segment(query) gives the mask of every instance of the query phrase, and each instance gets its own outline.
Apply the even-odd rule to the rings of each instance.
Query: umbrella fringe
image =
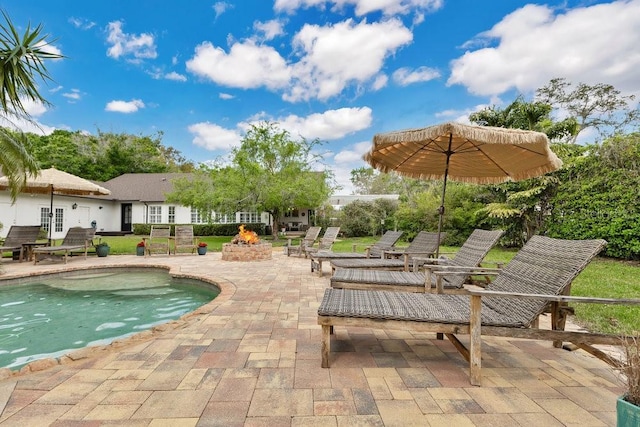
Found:
[[[546,144],[548,140],[544,133],[517,129],[470,125],[466,125],[455,123],[444,123],[444,124],[418,129],[411,129],[374,135],[374,145],[378,146],[403,142],[433,140],[453,133],[458,138],[463,138],[487,143],[498,144]]]
[[[473,176],[467,177],[455,175],[449,175],[449,179],[459,182],[478,184],[492,184],[510,181],[517,181],[531,178],[555,171],[562,165],[561,161],[554,161],[554,159],[549,159],[550,163],[546,165],[520,172],[511,176],[497,177],[481,177]],[[402,173],[402,175],[410,178],[428,180],[443,180],[442,174],[415,173]],[[377,161],[373,158],[365,157],[365,160],[373,167],[384,173],[388,173],[395,172],[394,168]]]

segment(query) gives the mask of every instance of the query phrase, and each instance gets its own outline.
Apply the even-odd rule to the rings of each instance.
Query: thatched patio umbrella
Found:
[[[49,229],[49,241],[51,241],[53,210],[53,194],[66,195],[110,195],[111,191],[88,180],[82,178],[54,168],[41,170],[35,177],[29,177],[21,191],[21,192],[35,194],[50,194]],[[0,178],[0,190],[6,190],[10,187],[8,177],[4,176]]]
[[[444,210],[444,202],[447,180],[481,184],[499,183],[511,180],[516,181],[534,177],[559,169],[563,162],[551,151],[548,139],[543,133],[513,129],[468,125],[456,123],[445,123],[420,129],[411,129],[374,135],[372,149],[363,157],[371,166],[383,172],[393,171],[404,176],[420,179],[443,179],[441,205],[439,209],[438,238],[439,242]]]

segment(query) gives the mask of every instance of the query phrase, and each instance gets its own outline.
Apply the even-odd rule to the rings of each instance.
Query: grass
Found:
[[[574,281],[572,287],[572,295],[615,298],[637,298],[640,294],[640,266],[627,262],[601,258],[595,258]],[[592,331],[612,333],[627,333],[640,330],[640,307],[616,305],[590,304],[576,304],[574,307],[578,323]],[[110,254],[116,255],[123,254],[135,254],[136,244],[142,240],[142,236],[119,236],[117,237],[107,237],[100,239],[110,245]],[[340,252],[352,251],[352,245],[357,244],[358,251],[363,251],[366,246],[377,241],[378,237],[339,239],[334,245],[333,250]],[[494,248],[488,254],[485,261],[506,263],[511,260],[517,251],[508,249]],[[221,251],[222,244],[231,241],[229,236],[207,236],[199,239],[207,243],[210,251]],[[273,240],[268,236],[262,240],[271,241],[274,247],[284,246],[288,240],[284,239]],[[442,247],[441,253],[455,252],[458,248],[450,247]],[[399,247],[407,244],[400,243]]]

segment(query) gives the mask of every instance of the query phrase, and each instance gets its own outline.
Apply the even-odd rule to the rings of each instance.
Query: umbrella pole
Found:
[[[439,249],[441,238],[441,233],[443,220],[443,216],[445,211],[444,202],[445,204],[445,197],[449,165],[451,155],[453,154],[451,150],[452,144],[452,138],[453,134],[450,132],[449,143],[448,148],[446,152],[446,161],[444,175],[444,179],[441,197],[441,204],[438,210],[439,214],[438,226],[437,237],[437,244],[435,256],[437,259],[439,255]]]
[[[49,219],[49,228],[48,245],[51,246],[52,244],[52,230],[53,210],[53,200],[54,188],[52,184],[51,186],[50,204]]]

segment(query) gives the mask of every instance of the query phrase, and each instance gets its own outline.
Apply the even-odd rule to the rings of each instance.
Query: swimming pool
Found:
[[[18,284],[0,284],[0,367],[17,368],[38,359],[59,357],[76,349],[96,345],[103,345],[178,318],[209,302],[219,294],[219,288],[196,280],[172,278],[166,271],[155,269],[126,270],[116,269],[109,271],[86,271],[24,279]]]

